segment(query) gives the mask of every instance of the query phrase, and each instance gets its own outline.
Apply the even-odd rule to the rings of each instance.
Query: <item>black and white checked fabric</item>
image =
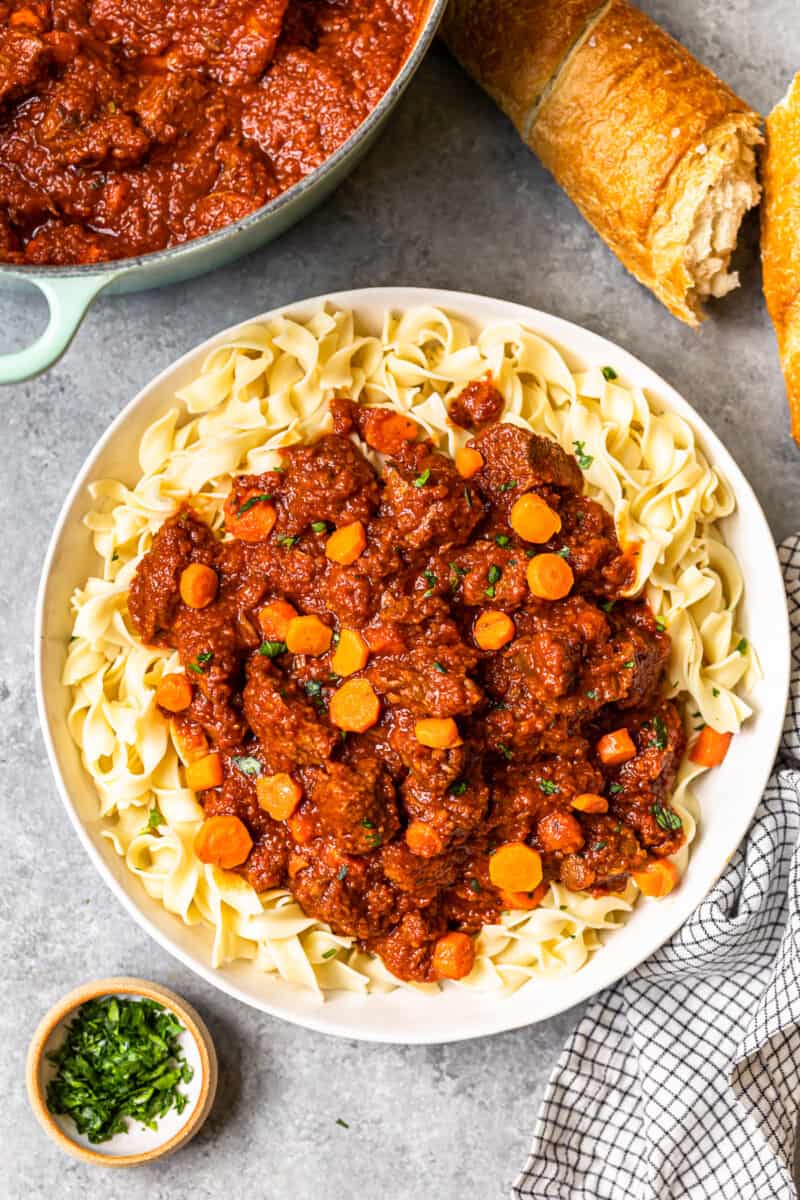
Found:
[[[563,1050],[544,1097],[529,1159],[513,1189],[514,1197],[541,1200],[794,1200],[796,1192],[792,1177],[796,1117],[800,1103],[800,667],[800,538],[798,534],[780,547],[792,623],[792,687],[783,740],[775,769],[747,837],[718,884],[673,938],[626,978],[594,999]]]

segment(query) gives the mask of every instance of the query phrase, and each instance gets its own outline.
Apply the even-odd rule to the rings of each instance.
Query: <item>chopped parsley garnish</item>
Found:
[[[525,553],[527,558],[533,558],[538,552],[537,548],[533,547],[525,547]]]
[[[585,692],[586,697],[592,700],[597,700],[597,692],[594,688]]]
[[[480,883],[478,879],[473,877],[469,883],[470,890],[475,893],[481,892],[481,887]]]
[[[376,833],[372,833],[367,836],[366,840],[368,846],[372,849],[376,848],[382,844],[382,836]]]
[[[679,815],[671,809],[666,808],[659,804],[653,804],[650,809],[659,827],[667,832],[674,832],[682,828],[682,821]]]
[[[299,539],[299,535],[285,535],[278,538],[278,543],[281,547],[290,548],[294,546]]]
[[[511,540],[509,536],[504,534],[498,534],[495,538],[496,544],[501,547],[507,547]]]
[[[629,659],[622,664],[623,669],[633,669],[635,666],[635,662],[633,659]]]
[[[203,674],[206,666],[213,660],[214,656],[213,652],[205,651],[197,654],[195,661],[188,665],[189,669],[198,674]]]
[[[565,546],[556,552],[557,555],[565,559],[570,556],[570,551],[569,547]]]
[[[286,643],[279,641],[264,641],[259,648],[259,654],[272,659],[286,652],[287,648]]]
[[[489,585],[485,590],[485,595],[490,598],[495,598],[495,586],[502,576],[502,570],[494,564],[489,567],[488,576],[488,581]]]
[[[320,713],[324,713],[326,709],[326,705],[321,682],[317,680],[309,680],[303,685],[304,689],[316,708]]]
[[[323,953],[322,958],[325,959],[330,959],[338,954],[339,948],[337,947],[332,947]]]
[[[620,793],[623,789],[622,784],[614,783],[609,786],[609,791],[613,794]]]
[[[509,480],[500,485],[498,490],[502,493],[506,492],[512,489],[518,485],[518,480]]]
[[[240,517],[249,511],[258,503],[272,500],[272,495],[267,493],[260,493],[249,498],[240,506],[237,512],[237,517]]]
[[[449,565],[451,570],[451,577],[450,582],[451,590],[456,592],[464,576],[468,573],[466,568],[464,568],[455,563],[451,562]]]
[[[362,827],[369,829],[374,829],[375,827],[373,822],[367,818],[363,818],[361,822]]]
[[[348,873],[348,865],[343,865],[337,870],[336,877],[339,881],[343,881],[346,877]]]
[[[430,569],[425,569],[422,574],[428,585],[428,589],[423,594],[423,598],[430,597],[433,593],[434,588],[437,582],[437,575]]]
[[[162,824],[165,823],[165,818],[157,806],[150,809],[147,822],[142,831],[143,833],[155,830]]]
[[[601,850],[607,846],[607,841],[599,841],[593,845],[592,849],[597,851]]]
[[[425,468],[413,481],[413,486],[420,488],[426,486],[430,479],[431,473],[430,468]]]
[[[550,779],[540,779],[538,782],[540,788],[545,795],[553,795],[560,792],[560,788]]]
[[[458,780],[449,785],[448,790],[449,793],[455,796],[463,795],[468,790],[468,783],[464,780]]]
[[[667,729],[663,719],[659,716],[655,716],[653,720],[653,725],[655,733],[655,737],[651,745],[660,750],[666,749],[668,741]]]
[[[661,618],[659,617],[655,619],[655,623],[656,627],[659,632],[664,632],[666,629],[666,622]]]
[[[746,638],[742,637],[735,648],[738,653],[743,655],[747,652],[748,648],[748,642]]]
[[[432,665],[435,670],[443,674],[447,673],[447,669],[442,663],[438,661],[434,661]]]
[[[314,533],[323,533],[327,531],[327,522],[321,520],[312,522],[311,528]]]
[[[609,601],[602,602],[600,606],[606,613],[610,613],[614,607],[616,601],[612,600],[607,600]]]
[[[614,380],[618,378],[617,372],[612,367],[608,366],[604,366],[602,369],[602,373],[605,379],[609,381]]]
[[[712,689],[712,695],[714,698],[718,698],[720,694],[720,690],[718,688],[714,687]]]
[[[173,1109],[182,1112],[189,1098],[177,1086],[190,1081],[193,1074],[178,1039],[184,1028],[172,1012],[152,1000],[107,996],[83,1003],[67,1028],[64,1043],[47,1057],[58,1067],[55,1076],[47,1085],[47,1106],[52,1113],[70,1115],[79,1133],[88,1135],[89,1142],[99,1144],[128,1129],[128,1117],[151,1129],[156,1129],[158,1120]]]
[[[574,440],[573,445],[576,459],[579,466],[582,470],[587,470],[592,464],[594,460],[594,456],[586,453],[584,441]]]
[[[468,486],[465,485],[464,490],[464,494],[467,505],[470,509],[473,507],[473,503],[471,493]]]
[[[111,561],[116,561],[119,559],[119,555],[116,551],[112,554],[112,558]]]
[[[336,1118],[336,1124],[346,1129],[350,1128],[349,1124],[341,1118]]]
[[[498,743],[496,748],[507,761],[511,761],[513,758],[513,751],[508,746],[503,743]]]
[[[241,772],[247,776],[252,777],[259,776],[262,772],[262,765],[259,760],[251,756],[236,756],[231,759],[232,764]]]

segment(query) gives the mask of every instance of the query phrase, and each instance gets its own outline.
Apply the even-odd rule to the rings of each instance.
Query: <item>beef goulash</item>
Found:
[[[0,259],[23,264],[84,264],[148,253],[207,234],[253,212],[311,172],[349,138],[388,88],[412,45],[423,6],[422,0],[220,0],[213,3],[167,0],[0,0]]]
[[[474,963],[473,935],[507,908],[536,908],[555,879],[572,890],[621,891],[631,875],[649,895],[664,895],[677,882],[677,870],[669,860],[685,839],[669,797],[684,747],[683,722],[660,688],[671,641],[642,598],[626,598],[634,577],[636,547],[620,548],[611,516],[585,495],[579,463],[554,442],[497,420],[503,401],[489,381],[478,381],[452,403],[451,418],[474,432],[455,462],[431,448],[408,417],[335,399],[333,433],[281,451],[281,468],[235,479],[226,506],[222,539],[187,505],[160,528],[131,585],[128,609],[143,641],[177,650],[185,671],[162,678],[157,694],[206,815],[195,844],[201,860],[240,872],[255,889],[289,888],[306,912],[378,955],[399,979],[422,981],[464,977]],[[360,449],[364,444],[385,456],[378,472]]]
[[[761,213],[761,243],[764,291],[770,315],[775,326],[789,401],[792,434],[800,445],[800,74],[797,74],[785,98],[775,108],[767,120],[767,144],[763,154],[762,171],[764,195]]]
[[[703,300],[722,296],[738,285],[738,276],[728,268],[744,213],[759,201],[754,147],[760,142],[760,118],[722,82],[644,14],[624,0],[451,0],[443,25],[444,38],[460,63],[507,113],[521,135],[625,266],[667,306],[674,315],[695,327],[703,318]]]

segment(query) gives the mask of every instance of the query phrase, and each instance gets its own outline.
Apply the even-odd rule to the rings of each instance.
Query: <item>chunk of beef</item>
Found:
[[[439,454],[425,453],[417,457],[415,467],[395,460],[386,470],[384,491],[381,500],[381,515],[393,523],[397,542],[415,551],[430,545],[440,549],[464,543],[483,515],[482,506],[458,474],[452,461]]]
[[[498,420],[503,410],[505,401],[498,389],[493,385],[490,376],[484,379],[471,382],[449,403],[449,416],[453,423],[466,429],[479,428],[484,425]]]
[[[553,440],[529,432],[515,425],[501,423],[492,425],[478,433],[468,444],[479,451],[484,460],[484,465],[475,477],[475,484],[496,508],[505,509],[522,493],[537,488],[558,488],[581,492],[583,487],[583,476],[574,457],[566,452]]]
[[[334,836],[341,847],[349,853],[360,854],[369,853],[391,838],[399,826],[392,781],[382,764],[372,756],[363,752],[353,752],[350,762],[327,762],[323,772],[318,776],[313,789],[313,798],[318,808],[319,823],[322,830]]]
[[[188,510],[184,510],[164,523],[155,536],[151,550],[138,565],[129,593],[128,606],[136,631],[145,642],[152,642],[159,631],[170,626],[181,603],[179,589],[181,571],[193,561],[215,566],[219,552],[219,545],[211,530]]]
[[[367,521],[378,507],[379,493],[377,479],[368,461],[346,437],[333,434],[321,438],[312,444],[295,446],[282,451],[286,465],[276,498],[279,508],[279,531],[290,536],[299,534],[316,521],[328,521],[339,527],[358,520]]]
[[[265,757],[268,773],[288,771],[294,766],[324,764],[330,756],[332,748],[337,740],[336,731],[322,720],[310,702],[302,696],[294,684],[280,676],[267,658],[255,654],[249,661],[247,667],[247,681],[243,694],[244,710],[248,723],[260,741]]]

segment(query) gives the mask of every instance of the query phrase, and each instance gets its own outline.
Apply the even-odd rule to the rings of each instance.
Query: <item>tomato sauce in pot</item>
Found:
[[[146,254],[205,235],[257,210],[325,161],[358,127],[392,82],[412,46],[424,0],[215,0],[205,3],[177,0],[0,0],[0,259],[27,265],[84,264]]]

